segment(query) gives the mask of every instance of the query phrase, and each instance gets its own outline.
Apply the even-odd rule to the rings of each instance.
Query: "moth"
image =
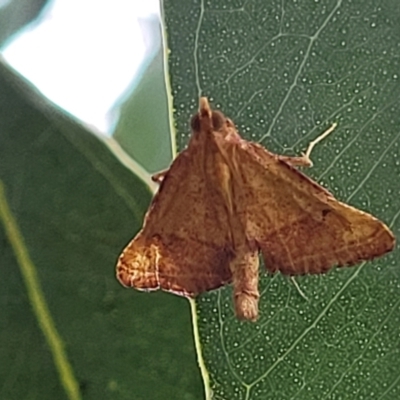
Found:
[[[335,199],[331,193],[298,170],[298,166],[312,165],[309,155],[315,142],[310,146],[306,154],[300,157],[290,157],[273,154],[257,143],[245,140],[240,136],[233,122],[219,111],[212,110],[206,97],[201,97],[199,111],[191,119],[192,134],[188,146],[174,160],[169,169],[153,176],[160,185],[145,217],[142,229],[123,251],[118,260],[116,275],[122,285],[148,291],[160,289],[187,297],[192,297],[230,283],[233,285],[233,299],[236,316],[240,319],[255,321],[258,317],[259,287],[259,253],[268,271],[291,275],[324,273],[334,266],[351,265],[383,255],[394,248],[395,238],[387,226],[373,216]]]

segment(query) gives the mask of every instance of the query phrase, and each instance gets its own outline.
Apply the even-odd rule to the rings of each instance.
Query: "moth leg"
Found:
[[[152,176],[151,178],[153,182],[155,182],[159,184],[162,182],[169,169],[165,169],[153,175]]]
[[[303,297],[308,303],[309,301],[309,300],[307,296],[305,294],[301,289],[298,283],[294,277],[292,276],[291,275],[290,279],[295,287],[299,293],[301,297]]]
[[[291,165],[292,166],[299,167],[297,166],[306,167],[310,167],[313,165],[311,160],[305,156],[304,152],[303,155],[299,157],[293,156],[288,156],[278,155],[278,159],[287,163]]]
[[[240,319],[254,321],[258,319],[258,309],[259,293],[258,289],[259,265],[258,251],[252,251],[248,249],[246,252],[237,255],[237,256],[231,263],[231,267],[233,286],[233,297],[236,316]]]
[[[333,123],[330,128],[329,128],[319,136],[315,140],[311,141],[305,153],[302,153],[302,156],[298,157],[282,156],[280,154],[279,159],[284,161],[293,166],[311,167],[313,164],[310,156],[314,146],[327,137],[336,127],[338,123]]]

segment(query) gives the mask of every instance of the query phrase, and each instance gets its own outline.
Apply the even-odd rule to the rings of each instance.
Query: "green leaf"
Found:
[[[400,4],[392,0],[342,1],[198,1],[168,0],[163,3],[169,51],[169,63],[179,148],[183,148],[188,139],[188,120],[197,108],[199,95],[208,96],[215,108],[219,108],[234,121],[244,137],[259,142],[276,153],[300,154],[314,138],[333,122],[339,122],[336,131],[315,149],[312,155],[315,167],[305,172],[329,189],[340,199],[374,214],[387,223],[398,237],[400,230],[400,163],[399,159],[400,127],[400,32],[398,28]],[[334,270],[325,275],[298,277],[297,283],[309,300],[304,299],[289,279],[279,274],[272,276],[263,275],[260,284],[260,320],[256,323],[242,323],[234,318],[230,287],[202,295],[196,300],[200,352],[208,399],[392,399],[400,397],[400,339],[398,332],[400,321],[400,253],[396,250],[388,256],[353,268]]]
[[[12,35],[32,21],[37,17],[49,1],[47,0],[5,0],[0,3],[0,46],[7,42]]]
[[[152,33],[155,50],[155,54],[151,55],[151,61],[144,71],[142,76],[133,92],[119,109],[121,114],[113,136],[129,155],[147,170],[154,173],[167,168],[172,159],[170,130],[169,123],[167,97],[164,73],[164,52],[161,41],[160,20],[147,20],[148,30]]]
[[[198,398],[202,388],[195,360],[188,303],[184,299],[163,293],[145,294],[122,288],[115,278],[115,264],[120,251],[139,229],[152,195],[147,185],[120,162],[110,150],[119,146],[112,140],[101,140],[48,102],[6,66],[0,62],[0,182],[0,278],[0,398],[9,400],[32,399],[160,399],[177,398],[190,400]],[[135,172],[146,176],[130,162]]]

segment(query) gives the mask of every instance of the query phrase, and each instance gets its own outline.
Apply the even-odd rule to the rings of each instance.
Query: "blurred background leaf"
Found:
[[[190,311],[186,300],[163,293],[145,294],[122,288],[115,278],[115,264],[120,251],[139,229],[152,195],[146,183],[121,164],[110,150],[118,147],[114,139],[101,139],[49,102],[6,65],[0,63],[0,178],[5,187],[6,200],[19,227],[36,271],[53,320],[64,345],[77,384],[84,399],[155,399],[178,398],[190,400],[202,398],[203,390],[193,344]],[[38,326],[15,253],[11,247],[2,220],[0,231],[0,399],[60,399],[69,398],[61,385],[50,348]]]
[[[0,2],[0,46],[4,44],[13,34],[38,17],[40,13],[47,4],[49,0],[4,0]]]
[[[336,120],[338,129],[317,148],[312,155],[315,167],[305,172],[327,187],[340,199],[374,214],[390,225],[396,235],[400,233],[400,160],[399,156],[400,120],[399,106],[400,96],[400,31],[398,27],[400,4],[394,1],[346,1],[326,0],[313,2],[291,1],[194,1],[170,0],[163,3],[170,55],[169,65],[179,149],[187,143],[187,120],[196,111],[199,95],[208,96],[215,108],[219,108],[236,123],[244,137],[261,143],[274,152],[298,155],[305,150],[309,142]],[[352,268],[332,271],[328,275],[298,277],[297,281],[309,300],[303,298],[289,279],[279,274],[272,277],[264,275],[261,281],[260,319],[256,324],[239,322],[234,318],[230,287],[202,295],[196,303],[201,352],[210,378],[208,397],[215,399],[357,399],[368,398],[391,399],[400,397],[399,371],[400,367],[398,327],[400,323],[400,254],[397,250],[384,258]]]
[[[115,106],[120,114],[113,135],[130,156],[151,172],[156,172],[166,168],[169,164],[172,158],[171,142],[167,98],[164,67],[164,53],[162,42],[160,21],[156,18],[146,22],[153,33],[152,38],[153,42],[150,47],[156,50],[154,57],[151,57],[149,64],[145,66],[142,77],[134,88],[130,88],[128,98]]]
[[[83,399],[163,399],[167,398],[202,399],[203,386],[197,366],[188,303],[183,299],[163,293],[148,295],[124,289],[114,279],[114,266],[119,252],[138,230],[152,195],[148,186],[149,176],[122,151],[114,140],[99,137],[48,101],[6,65],[0,63],[0,178],[5,188],[6,200],[18,225],[35,268],[56,329],[64,344],[67,361],[72,366],[73,378]],[[71,398],[62,386],[49,344],[40,329],[16,257],[2,222],[0,226],[0,360],[0,398],[15,400],[32,398],[49,399]],[[114,111],[117,116],[116,136],[129,153],[132,149],[123,139],[137,134],[133,142],[133,156],[142,155],[141,145],[147,150],[146,157],[138,160],[149,170],[167,167],[170,160],[171,149],[168,120],[166,114],[166,95],[161,86],[164,79],[159,20],[143,21],[144,29],[156,31],[147,68],[142,70],[141,78],[134,93],[127,92]],[[13,0],[0,5],[1,39],[4,44],[26,23],[37,17],[44,3]],[[69,75],[61,77],[76,86]],[[126,167],[120,163],[110,149],[115,151]],[[144,98],[149,117],[143,111]],[[144,181],[137,178],[132,172],[139,174]],[[102,91],[101,82],[97,90]]]

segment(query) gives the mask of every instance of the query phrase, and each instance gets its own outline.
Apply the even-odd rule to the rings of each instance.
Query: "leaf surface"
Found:
[[[235,122],[242,135],[280,154],[299,155],[313,139],[333,122],[339,123],[337,130],[315,149],[312,155],[314,167],[305,172],[333,192],[337,198],[372,213],[387,223],[398,237],[400,232],[400,164],[399,160],[400,118],[398,107],[400,96],[400,32],[397,26],[400,15],[400,5],[393,1],[275,1],[196,1],[168,0],[163,3],[169,51],[169,68],[174,105],[178,147],[182,149],[189,138],[188,120],[197,108],[199,95],[208,96],[214,107],[220,109]],[[261,281],[260,319],[256,324],[239,322],[234,317],[230,287],[202,295],[196,302],[200,351],[204,367],[208,397],[220,400],[247,399],[307,399],[362,398],[391,399],[399,397],[400,383],[398,372],[400,367],[398,327],[400,323],[400,253],[396,250],[388,256],[353,268],[334,270],[325,275],[295,278],[306,300],[286,276],[263,274]]]

